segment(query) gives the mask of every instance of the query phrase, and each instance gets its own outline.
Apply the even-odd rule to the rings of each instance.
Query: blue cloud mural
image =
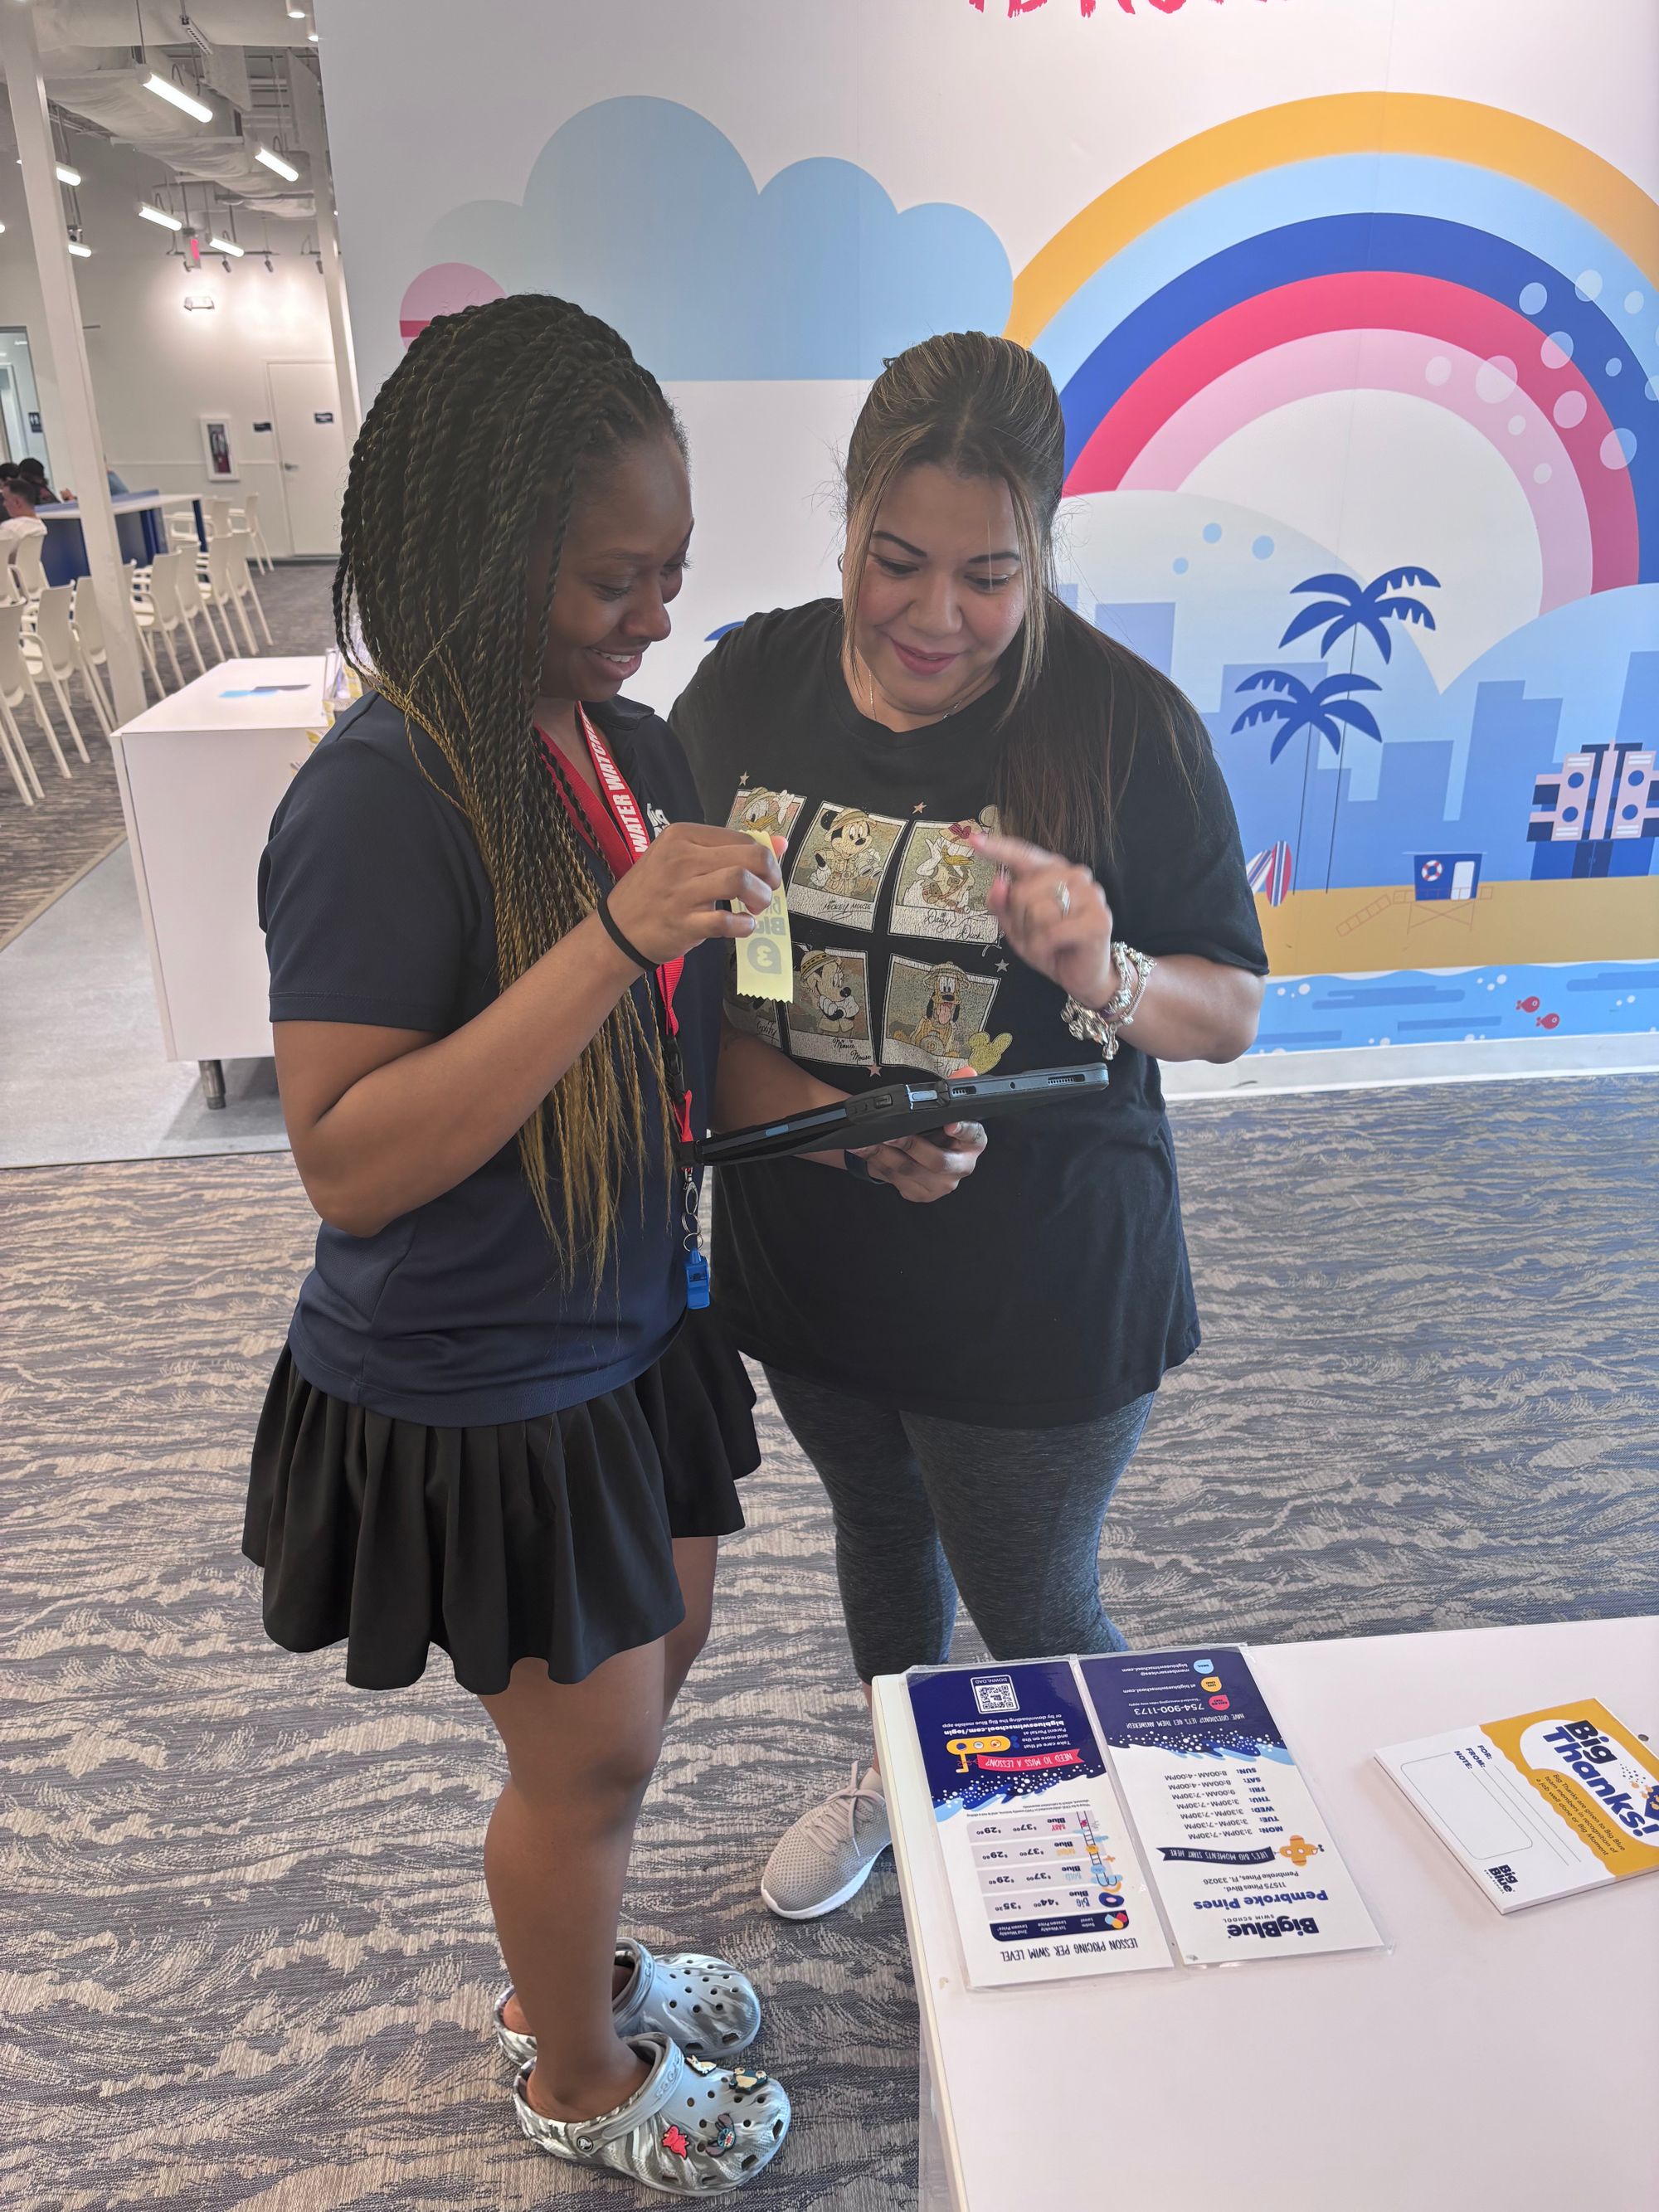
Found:
[[[484,272],[508,290],[549,290],[575,300],[617,326],[656,374],[677,380],[870,378],[885,358],[938,330],[1001,328],[1009,313],[1012,275],[1001,241],[981,219],[957,205],[927,203],[900,212],[875,179],[854,164],[824,157],[790,164],[759,191],[738,149],[708,119],[677,102],[625,96],[580,110],[555,133],[531,170],[523,204],[484,200],[461,205],[435,226],[428,240],[428,260]]]

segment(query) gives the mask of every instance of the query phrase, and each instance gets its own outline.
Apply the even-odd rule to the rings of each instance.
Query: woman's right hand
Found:
[[[907,1137],[857,1151],[872,1179],[887,1183],[909,1203],[930,1203],[952,1194],[974,1170],[988,1141],[984,1127],[973,1121],[951,1122],[943,1131]],[[953,1079],[970,1079],[975,1072],[965,1063],[951,1070]]]
[[[753,933],[753,916],[764,913],[782,880],[777,854],[743,832],[688,823],[671,823],[609,893],[609,909],[618,928],[638,951],[657,964],[677,958],[707,939],[744,937]],[[736,901],[747,911],[733,912],[730,902]]]
[[[911,1203],[931,1203],[952,1194],[974,1170],[988,1141],[982,1125],[963,1122],[951,1124],[941,1133],[897,1139],[872,1147],[859,1148],[856,1156],[864,1161],[872,1178],[887,1184]]]

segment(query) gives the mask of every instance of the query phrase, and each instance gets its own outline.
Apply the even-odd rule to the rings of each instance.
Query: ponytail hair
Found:
[[[684,442],[663,392],[615,331],[569,301],[517,294],[430,322],[381,388],[355,447],[344,501],[333,614],[341,651],[441,754],[492,886],[500,986],[504,990],[597,907],[601,889],[532,726],[551,600],[573,505],[592,477],[634,444],[658,435]],[[518,1135],[520,1158],[542,1218],[569,1268],[580,1251],[601,1260],[613,1247],[621,1194],[652,1142],[667,1160],[672,1143],[665,1109],[647,1132],[645,1090],[654,1072],[659,1102],[666,1097],[659,1043],[629,994]],[[551,534],[545,584],[532,604],[532,540]]]
[[[1047,367],[1026,349],[1002,337],[970,331],[934,336],[890,361],[867,396],[849,441],[845,472],[847,526],[842,596],[848,636],[854,636],[860,593],[883,500],[904,470],[931,464],[965,478],[1000,481],[1009,492],[1026,592],[1026,613],[1010,653],[1018,655],[1001,723],[1003,737],[993,794],[1004,829],[1060,854],[1096,863],[1110,854],[1115,814],[1139,736],[1147,724],[1173,747],[1184,769],[1197,718],[1177,689],[1145,661],[1084,621],[1058,597],[1053,537],[1065,481],[1066,430],[1059,398]]]

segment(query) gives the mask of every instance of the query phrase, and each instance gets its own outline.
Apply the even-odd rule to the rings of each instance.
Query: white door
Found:
[[[1474,863],[1468,860],[1461,860],[1455,864],[1453,881],[1450,896],[1453,900],[1470,900],[1474,896]]]
[[[294,554],[337,556],[340,549],[340,513],[349,458],[341,426],[336,374],[331,362],[271,362],[268,364],[275,426],[291,547]]]

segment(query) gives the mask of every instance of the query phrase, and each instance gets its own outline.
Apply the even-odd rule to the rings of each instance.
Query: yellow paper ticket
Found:
[[[784,890],[781,886],[766,911],[756,918],[752,934],[735,940],[737,994],[740,996],[788,1002],[793,996],[793,954],[788,910]],[[756,842],[770,852],[775,850],[769,830],[744,825]],[[732,902],[734,911],[748,911],[737,902]]]

